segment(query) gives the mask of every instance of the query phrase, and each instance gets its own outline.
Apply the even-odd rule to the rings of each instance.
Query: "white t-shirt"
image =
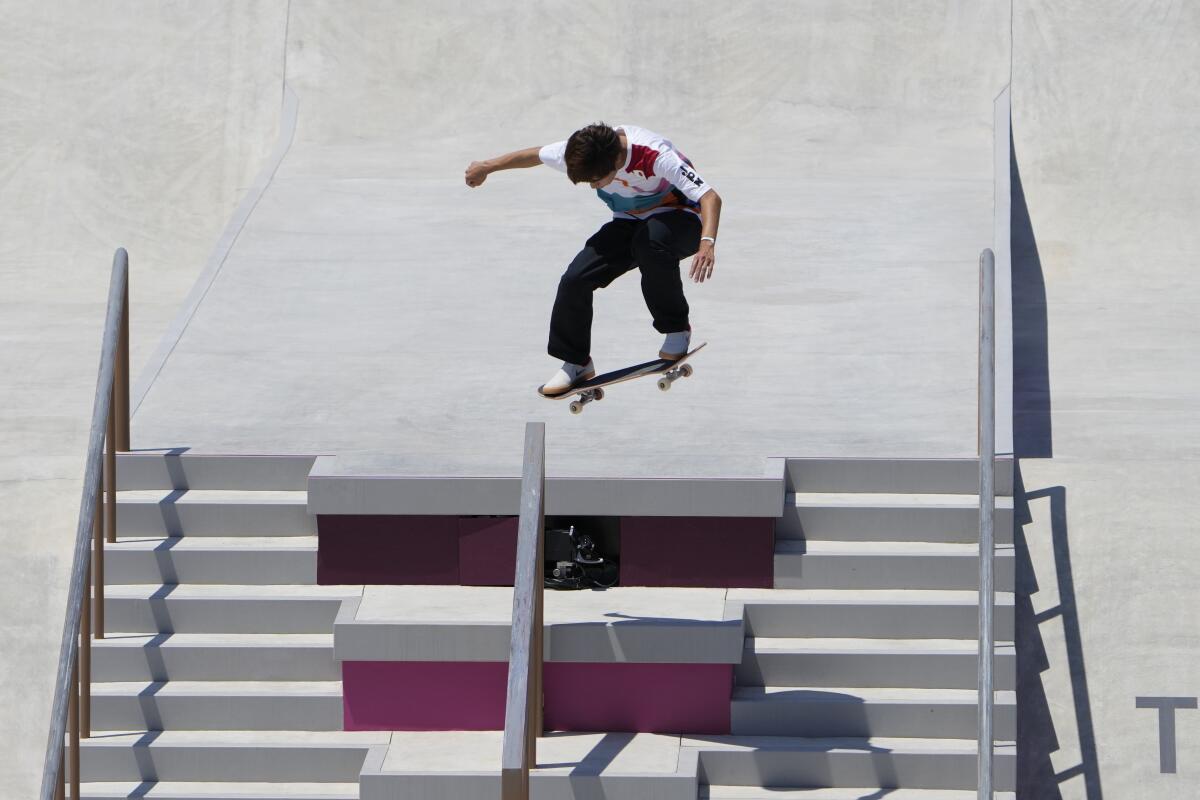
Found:
[[[666,139],[655,133],[636,126],[622,125],[614,129],[625,134],[628,143],[625,163],[616,173],[614,180],[596,193],[614,213],[614,219],[644,219],[656,214],[680,209],[698,213],[700,198],[711,188],[697,173],[689,160]],[[565,153],[567,142],[563,141],[541,147],[539,154],[541,162],[566,174]]]

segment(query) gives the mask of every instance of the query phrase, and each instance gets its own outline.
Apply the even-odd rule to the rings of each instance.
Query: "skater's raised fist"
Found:
[[[474,188],[483,184],[489,173],[489,171],[485,162],[473,161],[467,168],[465,172],[465,181],[468,186]]]

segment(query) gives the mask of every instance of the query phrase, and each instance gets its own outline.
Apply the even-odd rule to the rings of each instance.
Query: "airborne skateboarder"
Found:
[[[715,263],[714,251],[722,200],[669,140],[642,128],[626,124],[615,128],[600,123],[577,130],[568,140],[514,152],[485,161],[472,162],[465,171],[467,186],[480,187],[491,172],[545,164],[566,173],[573,183],[587,183],[613,212],[613,219],[601,227],[587,242],[562,275],[551,317],[548,352],[564,364],[538,392],[556,397],[597,374],[591,355],[592,293],[636,266],[640,269],[642,291],[656,330],[667,336],[658,355],[664,359],[677,359],[688,352],[691,334],[689,311],[679,271],[680,259],[693,255],[690,278],[699,284],[712,276]]]

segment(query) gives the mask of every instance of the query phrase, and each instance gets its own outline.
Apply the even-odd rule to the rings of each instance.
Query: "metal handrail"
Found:
[[[980,472],[980,545],[978,707],[978,800],[992,800],[993,744],[993,712],[994,595],[995,424],[995,264],[993,251],[985,248],[980,257],[979,407],[978,412]]]
[[[529,772],[536,764],[536,741],[543,731],[542,684],[543,656],[543,633],[545,481],[545,423],[528,423],[526,427],[509,661],[502,757],[502,800],[529,800]]]
[[[109,489],[110,540],[115,540],[115,449],[129,450],[128,397],[128,254],[119,248],[114,256],[88,448],[78,524],[52,708],[50,729],[40,794],[41,800],[50,800],[65,793],[65,742],[69,718],[72,744],[71,761],[72,797],[79,798],[79,734],[82,726],[86,738],[90,733],[90,632],[83,624],[94,622],[98,638],[103,636],[103,585],[102,556],[92,560],[91,547],[102,554],[103,538],[100,534],[102,476]],[[89,566],[96,565],[96,615],[87,614],[91,599]],[[107,459],[103,448],[108,439]]]

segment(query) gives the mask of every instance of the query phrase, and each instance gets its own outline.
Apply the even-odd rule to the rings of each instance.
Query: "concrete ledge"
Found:
[[[743,618],[727,616],[724,589],[616,587],[603,591],[546,591],[544,612],[547,658],[548,662],[737,664],[742,660],[744,645]],[[508,662],[512,605],[512,587],[408,586],[368,586],[353,617],[343,612],[334,626],[335,658],[341,661],[451,661]]]
[[[784,483],[777,475],[751,478],[547,478],[546,513],[553,515],[612,516],[778,517],[783,509]],[[317,459],[308,480],[308,510],[311,515],[367,514],[374,515],[518,515],[520,477],[447,477],[341,473],[335,456],[322,456]]]
[[[745,645],[742,619],[728,615],[724,590],[615,588],[600,592],[547,592],[545,609],[546,653],[543,681],[546,726],[548,730],[719,734],[729,732],[734,665],[741,661]],[[348,603],[335,627],[335,655],[342,665],[345,730],[482,731],[503,730],[512,602],[511,588],[423,586],[419,587],[369,587],[352,618]]]

